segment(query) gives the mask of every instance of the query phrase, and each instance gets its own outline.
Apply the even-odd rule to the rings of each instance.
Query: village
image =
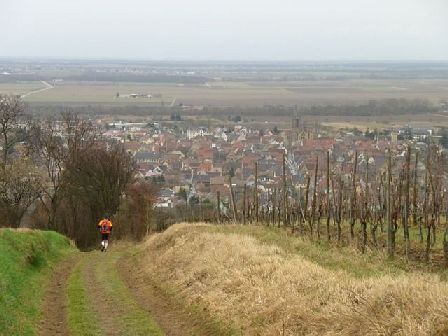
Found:
[[[259,200],[258,208],[269,207],[270,197],[277,187],[287,185],[290,198],[305,189],[308,177],[318,174],[318,187],[324,189],[327,152],[333,175],[340,175],[349,181],[356,155],[357,169],[362,173],[368,165],[371,175],[385,167],[387,151],[390,147],[398,159],[405,156],[405,144],[411,142],[416,150],[425,149],[429,141],[438,142],[440,137],[436,135],[435,129],[426,127],[418,128],[404,127],[379,131],[362,131],[354,129],[337,130],[293,118],[290,129],[252,129],[236,123],[233,127],[203,127],[179,129],[179,127],[163,126],[159,123],[134,123],[122,121],[106,123],[100,119],[96,122],[105,129],[103,136],[111,140],[121,142],[129,153],[134,157],[138,168],[138,178],[152,181],[160,187],[160,192],[154,207],[168,209],[191,204],[216,204],[219,196],[221,212],[230,216],[232,191],[236,204],[252,195],[256,184]]]

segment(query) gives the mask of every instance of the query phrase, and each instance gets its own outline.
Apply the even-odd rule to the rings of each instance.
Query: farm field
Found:
[[[159,105],[164,104],[168,105],[172,104],[173,98],[164,94],[162,97],[153,96],[160,92],[149,85],[112,85],[100,85],[80,83],[64,83],[63,85],[57,84],[52,89],[44,91],[25,97],[25,101],[31,103],[73,103],[100,104],[104,103],[109,104],[138,104]],[[152,95],[153,97],[132,98],[127,96],[131,94],[139,94]],[[119,98],[116,97],[117,93],[121,94]]]
[[[10,95],[8,94],[13,94],[17,95],[18,94],[22,95],[32,91],[37,90],[44,87],[44,85],[40,82],[26,82],[22,83],[0,83],[0,93]]]
[[[404,125],[408,125],[412,127],[439,127],[441,126],[448,127],[448,114],[444,113],[438,113],[436,114],[425,114],[419,115],[413,114],[405,115],[368,117],[370,116],[320,116],[316,118],[324,126],[332,127],[337,129],[342,128],[358,128],[364,130],[368,128],[372,130],[376,128],[378,129],[394,127],[398,127]]]
[[[241,82],[217,81],[208,83],[204,85],[194,84],[123,83],[101,82],[57,82],[53,89],[40,92],[28,96],[24,99],[30,103],[55,103],[118,104],[133,105],[172,104],[175,99],[175,104],[223,106],[297,105],[359,103],[374,99],[403,98],[412,99],[420,98],[437,102],[448,98],[448,80],[439,79],[425,80],[376,80],[372,79],[358,80],[349,79],[336,81],[327,80],[315,81],[255,81]],[[0,83],[0,93],[9,93],[22,94],[45,86],[40,82],[25,82],[21,83]],[[117,92],[122,96],[134,93],[151,94],[153,98],[116,98]]]

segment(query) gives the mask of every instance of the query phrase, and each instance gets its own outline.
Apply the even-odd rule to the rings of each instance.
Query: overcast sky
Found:
[[[125,0],[0,0],[0,57],[18,56],[35,57],[96,58],[124,58],[156,60],[390,60],[448,60],[448,0]]]

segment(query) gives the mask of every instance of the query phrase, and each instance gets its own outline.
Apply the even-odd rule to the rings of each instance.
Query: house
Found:
[[[163,175],[163,170],[158,166],[151,169],[149,169],[145,172],[144,177],[146,178],[150,178]]]
[[[214,177],[210,178],[210,193],[215,194],[219,191],[222,194],[220,195],[224,195],[228,193],[229,191],[229,189],[227,185],[225,185],[226,181],[224,176],[217,176],[219,177]]]
[[[159,164],[161,159],[161,157],[160,153],[143,151],[140,151],[136,153],[134,157],[137,163],[146,163]]]
[[[174,202],[175,194],[173,190],[168,188],[165,188],[160,190],[159,195],[154,205],[155,208],[172,208]]]

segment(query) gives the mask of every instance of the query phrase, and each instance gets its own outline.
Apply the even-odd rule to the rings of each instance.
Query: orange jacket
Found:
[[[104,234],[108,234],[111,232],[112,228],[112,223],[110,220],[106,219],[102,219],[98,224],[98,227],[101,233]]]

